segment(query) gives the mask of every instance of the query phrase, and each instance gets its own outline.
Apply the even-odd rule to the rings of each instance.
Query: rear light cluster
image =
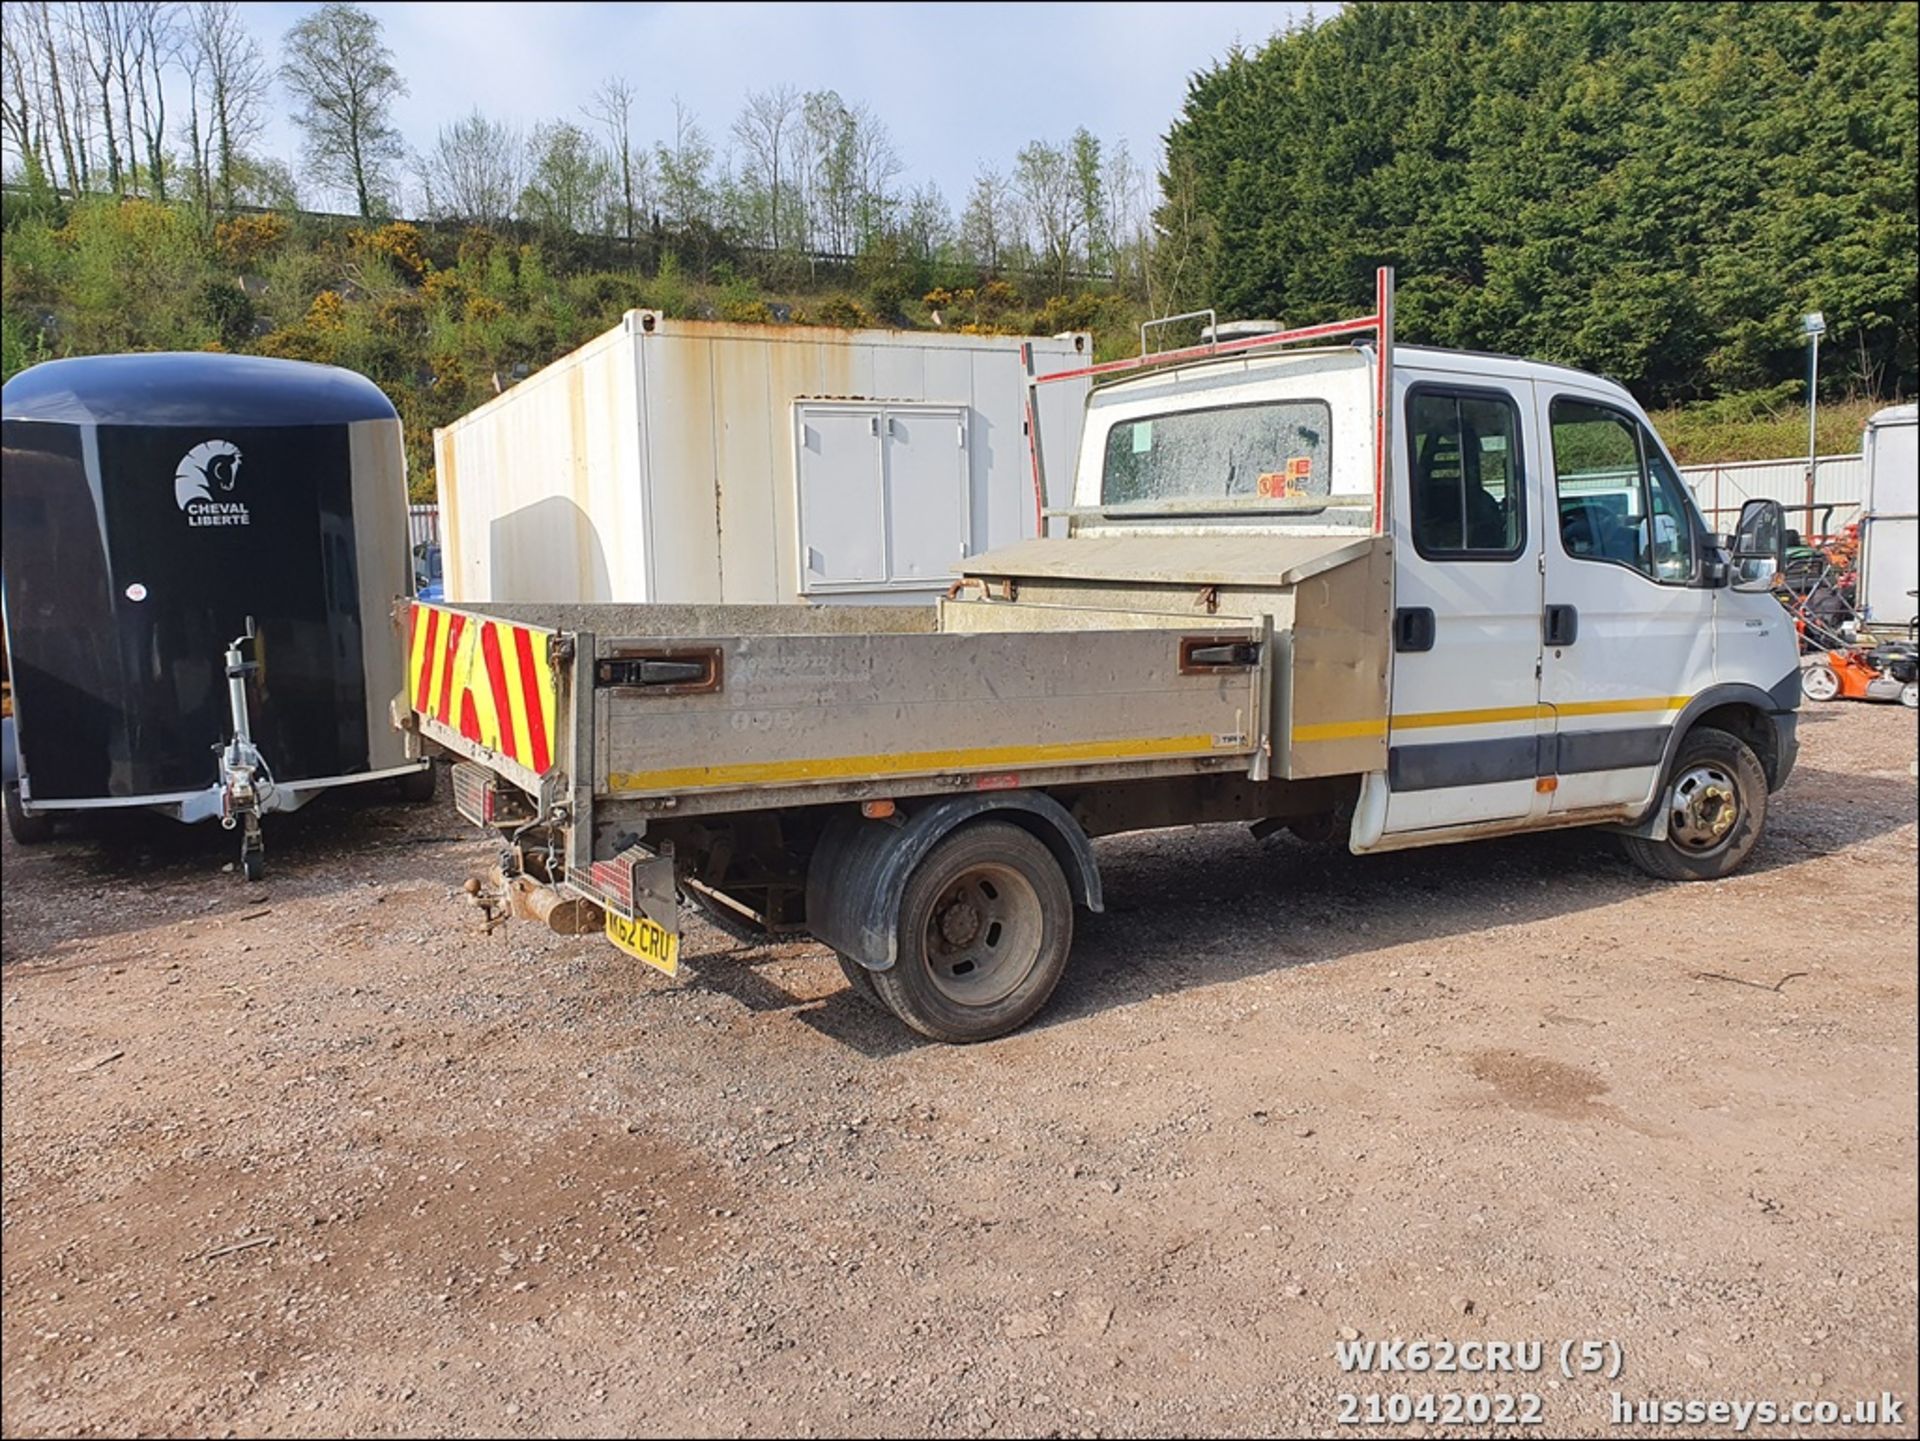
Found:
[[[482,766],[460,761],[452,767],[453,792],[456,809],[473,824],[490,828],[520,825],[535,818],[536,812],[531,800],[517,788],[506,783]]]

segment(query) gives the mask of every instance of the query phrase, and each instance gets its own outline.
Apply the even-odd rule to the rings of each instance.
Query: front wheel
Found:
[[[1018,1029],[1043,1007],[1064,972],[1072,934],[1072,899],[1064,873],[1047,847],[1027,831],[1004,821],[980,820],[962,826],[943,838],[921,861],[906,885],[898,918],[898,957],[893,967],[871,973],[876,994],[907,1026],[934,1040],[957,1043],[984,1041]]]
[[[1666,809],[1667,837],[1660,841],[1634,836],[1622,837],[1628,859],[1655,878],[1678,881],[1719,879],[1742,866],[1763,833],[1769,805],[1766,774],[1755,752],[1735,734],[1700,725],[1686,735],[1675,757],[1661,803]]]
[[[1903,685],[1900,694],[1900,701],[1903,706],[1909,709],[1920,709],[1920,682],[1910,681]]]

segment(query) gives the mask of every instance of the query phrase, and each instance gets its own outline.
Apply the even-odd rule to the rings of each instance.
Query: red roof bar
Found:
[[[1362,332],[1378,332],[1379,322],[1376,314],[1362,317],[1238,339],[1214,345],[1203,345],[1156,353],[1145,357],[1124,359],[1033,377],[1036,384],[1152,367],[1192,359],[1205,359],[1261,347]]]
[[[1021,357],[1028,376],[1028,439],[1033,461],[1038,534],[1045,535],[1042,464],[1038,448],[1038,415],[1034,400],[1038,385],[1054,381],[1135,371],[1191,360],[1205,360],[1254,349],[1351,334],[1374,333],[1378,343],[1375,384],[1375,465],[1373,517],[1375,534],[1385,532],[1385,499],[1390,466],[1392,426],[1390,405],[1393,337],[1394,271],[1384,265],[1376,271],[1376,312],[1359,317],[1119,360],[1035,376],[1030,346],[1021,346]]]

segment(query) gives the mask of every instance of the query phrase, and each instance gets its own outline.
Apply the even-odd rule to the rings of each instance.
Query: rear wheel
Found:
[[[839,966],[852,991],[867,1003],[881,1010],[890,1009],[880,996],[874,984],[872,971],[858,961],[838,952],[834,952]]]
[[[17,844],[32,845],[45,843],[52,838],[54,830],[54,818],[47,813],[29,814],[24,810],[17,781],[4,785],[4,811],[8,832]]]
[[[1767,775],[1754,751],[1736,735],[1703,725],[1688,733],[1678,749],[1661,803],[1666,808],[1667,838],[1659,841],[1633,836],[1622,837],[1626,854],[1640,869],[1657,878],[1677,881],[1717,879],[1731,873],[1744,863],[1764,830],[1768,806]]]
[[[1920,709],[1920,682],[1910,681],[1903,685],[1900,694],[1900,700],[1902,705],[1909,709]]]
[[[1804,695],[1809,699],[1822,702],[1833,700],[1840,692],[1841,684],[1835,671],[1828,664],[1820,663],[1803,668],[1801,672],[1801,687]]]
[[[1003,821],[981,820],[962,826],[940,841],[919,864],[905,887],[898,920],[898,960],[887,970],[870,973],[876,994],[912,1029],[933,1039],[962,1044],[1004,1035],[1025,1023],[1047,1002],[1064,971],[1072,934],[1072,898],[1064,875],[1048,848],[1026,830]]]

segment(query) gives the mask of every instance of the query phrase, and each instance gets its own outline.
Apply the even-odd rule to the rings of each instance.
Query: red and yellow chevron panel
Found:
[[[552,633],[429,604],[413,604],[409,650],[409,692],[415,712],[456,730],[461,736],[543,775],[553,766],[556,729],[555,687],[548,649]]]

